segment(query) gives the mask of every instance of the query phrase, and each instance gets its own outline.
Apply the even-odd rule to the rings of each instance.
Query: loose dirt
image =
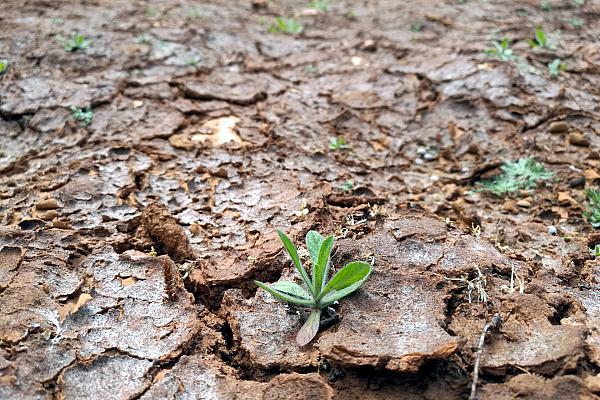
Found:
[[[498,313],[502,324],[487,335],[481,356],[477,397],[482,399],[600,399],[600,262],[589,252],[600,236],[581,215],[586,206],[584,189],[600,185],[599,53],[598,48],[600,4],[594,0],[506,1],[331,1],[329,11],[318,10],[301,1],[131,1],[121,0],[81,1],[7,0],[0,11],[0,58],[10,62],[0,81],[0,399],[466,399],[469,395],[481,329]],[[303,311],[281,304],[252,283],[297,278],[274,230],[283,229],[298,245],[310,229],[337,236],[332,265],[335,271],[351,260],[372,262],[376,271],[360,290],[334,307],[340,320],[322,329],[311,344],[300,349],[293,338],[304,319]],[[555,175],[535,189],[501,197],[474,190],[477,180],[499,174],[502,163],[532,156]],[[492,40],[508,37],[520,61],[502,62],[484,54]],[[276,16],[294,16],[305,28],[299,36],[268,32]],[[526,43],[539,25],[558,43],[555,49],[532,51]],[[56,36],[70,38],[77,31],[94,41],[90,48],[67,53]],[[93,110],[89,126],[73,118],[71,107]],[[566,70],[553,78],[546,66],[556,58],[566,63]],[[330,149],[330,138],[345,138],[347,148]]]

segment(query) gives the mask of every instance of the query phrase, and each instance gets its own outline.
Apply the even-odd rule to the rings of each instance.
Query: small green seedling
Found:
[[[275,23],[271,25],[268,29],[270,33],[283,33],[291,35],[296,35],[301,33],[304,29],[303,25],[298,21],[293,18],[277,17],[275,19]]]
[[[593,256],[597,258],[600,257],[600,244],[596,244],[592,250],[591,248],[591,253]]]
[[[334,240],[333,236],[324,237],[316,231],[309,231],[306,236],[306,243],[310,257],[312,268],[310,277],[302,264],[296,248],[292,242],[283,232],[278,230],[277,232],[306,287],[301,286],[291,281],[281,281],[268,285],[255,280],[257,285],[278,299],[303,307],[310,307],[310,314],[298,333],[296,339],[299,346],[307,345],[316,335],[319,329],[321,313],[323,309],[356,291],[368,279],[374,268],[368,263],[356,261],[349,263],[336,273],[331,280],[327,281],[330,264],[330,256],[333,246]]]
[[[536,27],[534,35],[534,39],[527,40],[528,44],[534,49],[540,49],[542,48],[552,50],[556,50],[554,45],[546,34],[541,27]]]
[[[325,13],[329,11],[331,6],[329,0],[311,0],[309,4],[310,9],[311,8]]]
[[[586,189],[585,192],[587,198],[590,204],[588,208],[584,211],[583,215],[590,223],[594,228],[600,228],[600,190],[596,189]]]
[[[7,70],[8,66],[8,60],[2,59],[4,60],[0,60],[0,74],[2,74]]]
[[[200,61],[200,57],[198,56],[194,56],[190,58],[186,61],[186,63],[187,65],[192,66],[197,66]]]
[[[331,138],[328,145],[329,149],[334,151],[339,150],[347,149],[349,147],[345,138],[343,137],[335,137]]]
[[[576,29],[580,29],[582,28],[584,24],[584,20],[580,18],[573,18],[569,20],[569,22],[572,27]]]
[[[585,5],[586,1],[587,0],[574,0],[574,3],[576,7],[580,7],[584,5]]]
[[[83,50],[88,48],[92,45],[92,40],[86,38],[82,35],[76,32],[70,40],[65,39],[61,36],[58,36],[58,40],[63,44],[65,50],[69,52],[73,52],[79,50]]]
[[[83,127],[87,127],[91,122],[94,114],[90,107],[83,109],[73,106],[71,107],[72,117],[77,121],[81,121]]]
[[[542,10],[547,12],[551,10],[551,8],[550,4],[548,0],[542,0],[541,2],[541,6]]]
[[[423,29],[423,25],[422,23],[417,21],[418,22],[415,22],[411,23],[410,28],[411,31],[416,33],[417,32],[421,32]]]
[[[566,70],[566,64],[564,63],[559,59],[555,59],[550,63],[548,64],[548,68],[549,72],[552,77],[557,77],[561,72]]]
[[[354,182],[351,180],[346,180],[341,186],[342,191],[345,192],[350,192],[354,187]]]
[[[526,158],[513,162],[507,162],[501,167],[502,174],[494,178],[480,182],[480,188],[476,191],[490,192],[498,196],[522,190],[533,190],[539,181],[549,180],[553,176],[552,172],[546,170],[543,164],[537,162],[531,158]]]
[[[493,41],[494,48],[486,49],[485,55],[497,58],[502,61],[513,61],[517,59],[517,56],[513,52],[513,50],[509,48],[509,42],[508,38],[503,38],[501,42]]]

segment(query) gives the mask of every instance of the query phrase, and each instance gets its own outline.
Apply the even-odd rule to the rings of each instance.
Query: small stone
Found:
[[[590,145],[590,141],[582,134],[578,132],[573,132],[569,134],[568,139],[569,143],[576,146],[589,147]]]
[[[588,169],[584,171],[584,175],[585,181],[588,181],[593,182],[598,179],[600,178],[600,174],[598,174],[595,170],[591,169]]]
[[[39,218],[45,221],[51,221],[60,216],[59,212],[58,212],[54,210],[50,210],[50,211],[43,213],[39,215]]]
[[[600,152],[593,150],[588,154],[588,159],[593,160],[600,160]]]
[[[377,46],[375,41],[371,39],[366,39],[360,46],[360,50],[368,52],[375,52],[377,48]]]
[[[268,4],[267,0],[252,0],[252,7],[255,9],[264,9],[268,8]]]
[[[548,233],[552,235],[557,235],[558,231],[556,227],[557,226],[551,225],[547,227]]]
[[[50,199],[43,200],[36,203],[36,206],[35,206],[37,210],[52,210],[60,208],[58,203],[54,198],[50,198]]]
[[[196,145],[187,134],[175,134],[169,137],[169,142],[172,147],[180,149],[188,150],[193,149]]]
[[[506,200],[501,207],[503,211],[506,211],[512,213],[517,213],[518,211],[517,207],[516,209],[517,202],[514,200],[509,200],[511,199],[507,200]]]
[[[570,178],[568,183],[570,187],[575,188],[580,188],[578,187],[584,188],[586,179],[584,175],[578,175],[571,178]]]
[[[562,121],[554,121],[556,122],[552,122],[549,126],[549,132],[552,133],[558,134],[560,133],[564,133],[568,132],[569,128],[569,126],[566,122]]]
[[[577,204],[577,202],[572,198],[568,192],[559,192],[558,195],[558,203],[561,205],[566,205]]]
[[[516,202],[517,206],[524,208],[529,208],[531,207],[531,203],[527,200],[525,200],[524,199]]]

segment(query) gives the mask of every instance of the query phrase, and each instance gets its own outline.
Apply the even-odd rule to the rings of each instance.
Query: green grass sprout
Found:
[[[507,162],[501,168],[502,174],[496,177],[483,181],[479,183],[480,188],[476,191],[489,192],[499,196],[521,190],[531,190],[535,188],[538,182],[551,179],[554,174],[550,171],[546,170],[543,164],[537,162],[531,158],[526,158],[513,162]]]
[[[501,42],[493,41],[492,43],[494,47],[486,50],[485,55],[497,58],[502,61],[512,61],[517,60],[517,56],[513,52],[513,51],[509,46],[509,42],[508,38],[502,38]]]
[[[548,68],[549,72],[552,77],[557,77],[561,72],[566,70],[566,64],[559,59],[555,59],[550,63],[548,64]]]
[[[590,223],[594,228],[600,228],[600,190],[596,189],[586,189],[585,192],[587,198],[589,202],[589,207],[584,211],[583,215]]]
[[[274,22],[268,29],[270,33],[284,33],[290,35],[297,35],[303,32],[304,28],[300,22],[293,18],[280,17],[276,17]]]
[[[73,52],[79,50],[83,50],[88,48],[92,45],[92,40],[85,37],[79,33],[75,33],[72,38],[68,40],[60,36],[57,37],[59,41],[63,44],[65,50],[69,52]]]
[[[94,114],[90,107],[88,107],[84,109],[73,106],[71,108],[72,117],[77,121],[81,121],[83,127],[87,127],[91,122]]]

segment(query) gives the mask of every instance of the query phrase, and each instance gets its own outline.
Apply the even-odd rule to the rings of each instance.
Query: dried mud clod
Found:
[[[152,203],[145,208],[142,213],[141,222],[137,235],[142,238],[147,235],[160,253],[167,253],[174,261],[181,262],[188,260],[193,260],[196,258],[193,250],[190,246],[188,237],[183,229],[165,207],[157,203]]]

